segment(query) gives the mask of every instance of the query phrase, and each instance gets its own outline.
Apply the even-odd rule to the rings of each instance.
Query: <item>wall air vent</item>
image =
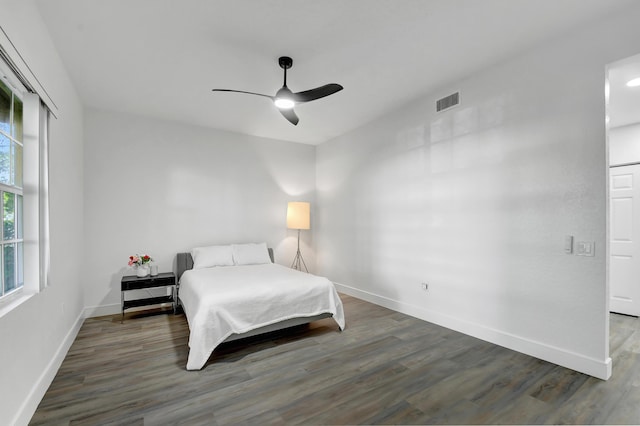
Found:
[[[459,104],[459,92],[450,95],[436,101],[436,112],[439,112],[457,105]]]

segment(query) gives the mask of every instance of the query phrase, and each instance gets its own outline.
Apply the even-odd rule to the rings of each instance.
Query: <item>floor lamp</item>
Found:
[[[298,241],[297,252],[293,262],[291,268],[300,271],[303,266],[306,272],[308,271],[300,250],[300,230],[310,230],[310,203],[306,202],[289,202],[287,210],[287,228],[292,229],[298,229]]]

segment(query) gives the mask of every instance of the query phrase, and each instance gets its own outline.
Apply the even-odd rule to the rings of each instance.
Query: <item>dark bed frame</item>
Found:
[[[230,335],[224,342],[228,342],[258,335],[284,329],[304,324],[333,316],[331,313],[325,313],[316,316],[295,318],[272,324],[244,333]],[[190,253],[177,253],[177,278],[178,284],[177,286],[178,302],[180,304],[179,296],[180,278],[185,271],[193,268],[193,259]],[[268,248],[270,258],[272,263],[274,263],[274,254],[272,248]]]

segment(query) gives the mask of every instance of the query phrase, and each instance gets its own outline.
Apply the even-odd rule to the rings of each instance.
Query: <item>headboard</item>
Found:
[[[193,268],[193,259],[190,252],[186,252],[184,253],[177,253],[177,280],[179,281],[182,275],[185,271]],[[274,263],[274,254],[272,248],[268,248],[268,252],[272,263]]]

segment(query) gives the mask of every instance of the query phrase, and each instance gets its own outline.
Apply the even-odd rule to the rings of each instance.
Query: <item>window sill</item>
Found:
[[[4,316],[20,305],[25,302],[36,294],[35,292],[25,292],[23,288],[0,302],[0,319]]]

